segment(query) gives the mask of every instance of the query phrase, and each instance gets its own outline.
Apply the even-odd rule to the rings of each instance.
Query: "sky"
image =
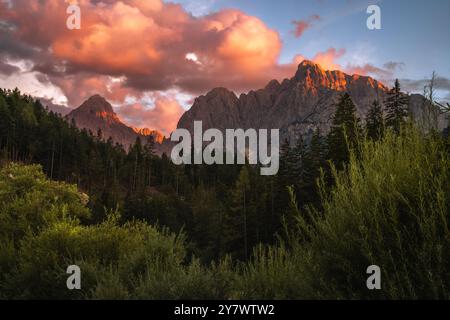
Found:
[[[433,71],[437,73],[436,89],[439,100],[450,102],[450,0],[259,0],[124,0],[120,1],[106,0],[0,0],[0,87],[20,90],[54,104],[75,108],[93,94],[101,94],[111,102],[122,120],[129,125],[160,130],[167,135],[175,128],[179,118],[191,105],[195,97],[206,93],[215,87],[222,86],[239,93],[263,87],[272,79],[282,80],[293,76],[298,64],[304,59],[314,60],[326,69],[371,76],[390,86],[397,77],[404,91],[421,93]],[[376,4],[381,9],[381,30],[368,30],[366,23],[368,6]],[[70,30],[65,26],[69,15],[66,11],[69,4],[77,4],[81,9],[80,29]]]

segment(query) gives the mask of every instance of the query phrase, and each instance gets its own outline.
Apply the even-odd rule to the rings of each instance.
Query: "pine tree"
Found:
[[[289,159],[291,170],[291,174],[295,185],[298,185],[300,179],[302,175],[303,161],[305,150],[305,146],[302,135],[300,136],[296,144],[292,150],[291,155]]]
[[[401,92],[400,84],[397,78],[394,87],[389,91],[386,99],[384,103],[386,112],[386,126],[395,131],[393,132],[399,133],[401,125],[405,122],[405,120],[408,115],[408,105],[409,101],[407,96]]]
[[[279,169],[278,173],[275,178],[275,194],[274,201],[277,213],[283,213],[287,207],[289,199],[287,189],[288,186],[293,186],[295,182],[292,174],[293,170],[292,166],[293,160],[293,151],[291,147],[288,139],[285,139],[280,148],[280,162]]]
[[[336,112],[333,118],[332,126],[328,135],[329,157],[335,164],[338,168],[342,168],[344,163],[348,162],[350,153],[350,149],[356,148],[357,146],[361,131],[360,124],[360,120],[356,114],[356,108],[349,94],[346,93],[341,96],[337,106]]]
[[[384,132],[384,122],[382,109],[378,101],[379,100],[374,100],[374,101],[367,114],[366,121],[366,131],[367,137],[373,140],[379,140],[383,136]]]
[[[324,138],[321,134],[319,129],[317,128],[314,132],[310,142],[309,146],[305,146],[302,172],[300,192],[297,193],[297,198],[300,204],[314,203],[319,200],[316,182],[320,175],[320,169],[326,166],[326,156],[327,152]]]
[[[289,163],[288,159],[290,158],[291,150],[290,143],[289,139],[286,138],[281,145],[280,150],[280,167],[278,173],[278,175],[280,182],[283,181],[282,184],[289,184],[289,181],[288,183],[290,172]]]
[[[0,94],[0,149],[6,158],[8,156],[8,152],[9,142],[13,124],[13,119],[7,104],[3,96]]]
[[[144,173],[147,177],[145,185],[151,186],[152,180],[151,182],[152,173],[153,159],[155,155],[155,144],[154,137],[151,135],[147,137],[147,141],[145,145],[143,150],[145,166],[147,169]]]
[[[231,211],[225,218],[225,241],[229,250],[236,252],[238,257],[242,259],[247,259],[249,254],[248,235],[248,218],[250,214],[250,175],[247,166],[243,166],[237,180],[234,188],[231,193]]]

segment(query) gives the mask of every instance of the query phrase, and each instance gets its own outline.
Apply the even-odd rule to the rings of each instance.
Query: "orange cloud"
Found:
[[[312,58],[310,60],[320,65],[323,69],[328,70],[339,70],[344,71],[344,68],[336,61],[340,58],[347,52],[344,48],[338,49],[331,47],[323,52],[319,52]],[[298,64],[302,62],[302,61],[306,59],[303,55],[296,55],[294,58],[294,64]]]
[[[151,107],[146,107],[141,103],[137,103],[121,106],[120,108],[116,108],[116,111],[124,122],[130,125],[141,128],[146,127],[157,130],[168,136],[176,127],[179,119],[185,110],[183,109],[175,98],[158,95],[155,95],[154,100],[154,105]]]
[[[316,55],[313,59],[314,62],[320,64],[324,69],[329,70],[342,70],[342,67],[335,61],[344,55],[346,51],[343,49],[336,50],[335,48],[330,48],[324,52],[320,52],[316,54]]]
[[[66,96],[71,107],[76,107],[89,96],[98,93],[117,105],[126,104],[120,112],[131,124],[158,129],[166,133],[174,127],[182,111],[175,97],[155,96],[154,108],[146,108],[141,99],[147,94],[173,89],[192,94],[202,94],[215,87],[222,86],[238,92],[242,92],[265,86],[269,80],[291,77],[304,57],[298,56],[290,64],[279,64],[278,60],[282,46],[279,34],[258,18],[236,10],[223,10],[203,17],[194,17],[180,5],[159,0],[76,0],[81,8],[81,30],[70,30],[66,28],[67,6],[70,1],[54,0],[12,0],[12,9],[0,7],[0,19],[16,27],[9,29],[5,37],[0,29],[0,36],[9,49],[8,54],[18,59],[24,59],[34,62],[33,70],[45,76],[43,80],[60,88]],[[327,69],[343,69],[337,61],[346,50],[331,48],[315,55],[312,60]],[[297,35],[301,36],[306,27],[298,23]],[[308,25],[320,19],[317,15],[307,19]],[[139,102],[133,106],[126,103],[130,97]],[[187,55],[196,59],[186,59]]]
[[[239,92],[263,86],[272,78],[290,77],[296,69],[294,65],[278,65],[278,59],[282,45],[279,34],[267,26],[259,19],[237,10],[223,10],[204,17],[194,17],[180,5],[156,0],[75,0],[81,6],[81,30],[67,30],[66,25],[68,1],[56,0],[36,1],[12,0],[12,9],[0,10],[0,18],[15,26],[8,36],[16,43],[18,59],[24,58],[22,46],[28,48],[27,59],[33,60],[34,69],[42,74],[45,81],[62,89],[70,106],[75,107],[92,94],[100,94],[117,105],[124,104],[128,96],[139,102],[144,93],[162,91],[174,88],[192,94],[204,93],[216,86],[223,86]],[[174,126],[180,114],[173,99],[159,97],[155,102],[155,107],[149,111],[144,107],[141,111],[147,115],[140,120],[132,107],[122,109],[123,114],[135,115],[136,119],[125,117],[133,123],[148,121],[139,125],[160,129],[165,132]],[[197,60],[186,59],[187,54],[195,55]],[[158,118],[156,112],[161,112],[162,116]]]
[[[124,0],[120,1],[104,0],[78,0],[81,10],[81,30],[69,30],[65,27],[67,16],[66,12],[67,4],[60,0],[35,1],[15,0],[11,21],[17,25],[16,37],[44,50],[48,50],[53,59],[65,62],[70,73],[87,72],[110,76],[126,76],[126,85],[143,90],[161,90],[176,87],[196,93],[202,93],[210,88],[214,78],[232,89],[243,90],[263,85],[270,79],[270,74],[284,72],[285,68],[278,66],[277,62],[282,46],[279,34],[265,25],[261,20],[237,10],[224,10],[204,17],[194,17],[177,4],[163,2],[159,0]],[[198,63],[185,59],[187,53],[194,53],[198,58]]]

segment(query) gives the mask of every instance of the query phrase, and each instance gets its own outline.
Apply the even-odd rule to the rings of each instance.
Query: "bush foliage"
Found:
[[[118,211],[110,211],[103,222],[91,223],[87,196],[77,190],[76,186],[47,179],[39,166],[9,163],[0,170],[0,298],[111,299],[224,299],[235,298],[258,299],[415,299],[419,298],[450,299],[450,162],[448,148],[440,136],[426,135],[411,127],[406,127],[400,135],[389,131],[380,141],[365,140],[351,153],[349,162],[342,171],[332,170],[334,179],[331,192],[326,193],[324,183],[318,182],[322,190],[320,210],[314,207],[299,207],[292,191],[290,211],[296,224],[296,228],[289,228],[276,246],[255,246],[253,257],[246,262],[237,262],[226,256],[217,262],[205,264],[187,254],[185,237],[137,220],[123,222]],[[74,264],[80,266],[82,273],[82,290],[66,289],[66,267]],[[379,265],[382,273],[382,290],[368,290],[366,286],[368,265]]]

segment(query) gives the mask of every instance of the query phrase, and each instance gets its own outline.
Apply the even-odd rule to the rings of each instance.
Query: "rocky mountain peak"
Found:
[[[75,121],[76,126],[81,129],[85,129],[91,131],[95,136],[101,132],[101,138],[104,139],[111,137],[113,141],[123,145],[127,150],[131,144],[135,143],[137,137],[140,137],[142,141],[146,141],[145,138],[151,135],[158,144],[162,143],[164,137],[160,132],[146,128],[142,129],[133,128],[128,126],[121,121],[115,112],[111,104],[103,97],[97,94],[92,96],[85,101],[77,108],[71,111],[66,117],[66,119]],[[158,153],[160,150],[154,150]]]
[[[310,78],[313,79],[317,79],[324,76],[325,75],[325,71],[320,65],[313,62],[309,60],[303,60],[298,66],[298,68],[294,78],[297,80],[302,80]]]
[[[204,129],[215,128],[222,130],[228,128],[279,128],[283,139],[289,137],[295,138],[302,134],[308,134],[317,127],[324,133],[329,129],[332,117],[335,111],[335,104],[342,92],[348,92],[357,106],[358,116],[363,117],[374,100],[383,101],[387,90],[379,81],[366,76],[350,75],[338,70],[331,71],[323,69],[320,65],[308,60],[304,60],[300,63],[294,76],[290,79],[284,79],[281,84],[278,80],[271,80],[263,89],[253,90],[238,97],[231,91],[224,88],[217,88],[196,99],[191,109],[184,113],[178,124],[178,128],[193,129],[193,121],[202,120]]]
[[[102,113],[115,114],[113,108],[109,102],[103,97],[97,94],[96,94],[87,99],[78,109],[80,111],[88,112],[96,114],[97,113]]]
[[[218,87],[213,89],[205,95],[208,100],[217,99],[232,99],[237,98],[234,92],[231,91],[226,88],[220,87]]]
[[[155,142],[160,143],[162,143],[164,140],[164,135],[158,131],[147,128],[140,128],[132,127],[133,130],[139,135],[146,137],[151,136],[153,137]]]

